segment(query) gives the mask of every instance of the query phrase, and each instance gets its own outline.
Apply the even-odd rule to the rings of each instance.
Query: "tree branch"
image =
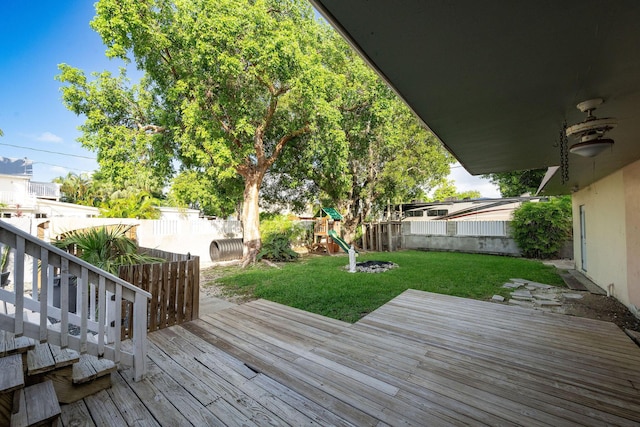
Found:
[[[275,147],[273,152],[270,157],[266,161],[266,166],[269,167],[275,162],[282,151],[287,142],[293,139],[310,131],[310,127],[307,123],[306,125],[283,137],[279,140]]]
[[[154,134],[157,134],[162,133],[166,131],[166,128],[162,126],[154,125],[148,124],[150,125],[143,125],[138,123],[137,125],[139,130],[146,132],[150,132]]]

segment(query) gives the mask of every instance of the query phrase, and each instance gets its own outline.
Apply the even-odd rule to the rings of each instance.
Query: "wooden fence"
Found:
[[[178,254],[153,249],[141,248],[141,252],[152,256],[167,259],[165,263],[145,264],[120,267],[119,277],[136,286],[151,293],[151,297],[148,303],[148,331],[150,332],[193,320],[199,318],[199,257],[195,256]],[[124,303],[122,309],[122,339],[129,338],[131,331],[131,304]]]
[[[402,238],[402,223],[399,221],[388,221],[384,222],[362,223],[363,233],[361,238],[362,242],[361,248],[364,250],[375,251],[395,251],[401,248]]]

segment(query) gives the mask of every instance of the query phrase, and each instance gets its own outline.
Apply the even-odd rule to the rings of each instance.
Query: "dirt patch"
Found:
[[[223,266],[211,267],[205,268],[200,270],[200,293],[213,297],[225,300],[235,304],[240,304],[255,299],[245,294],[226,289],[216,282],[218,279],[225,276],[232,267],[232,266],[237,265],[237,263],[228,263]]]
[[[566,314],[583,317],[612,322],[622,329],[630,329],[640,332],[640,320],[633,315],[626,306],[614,298],[603,295],[597,295],[588,293],[584,293],[583,298],[575,300],[567,301],[564,304]]]

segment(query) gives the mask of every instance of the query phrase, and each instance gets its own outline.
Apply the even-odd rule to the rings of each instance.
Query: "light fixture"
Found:
[[[569,137],[574,137],[580,141],[573,145],[569,148],[569,152],[585,157],[594,157],[598,155],[608,148],[613,147],[614,141],[609,138],[604,138],[605,133],[613,128],[617,125],[617,121],[612,118],[597,118],[592,114],[596,108],[603,103],[602,99],[598,98],[585,101],[578,104],[577,107],[580,111],[587,113],[587,117],[584,121],[568,127],[565,134]]]

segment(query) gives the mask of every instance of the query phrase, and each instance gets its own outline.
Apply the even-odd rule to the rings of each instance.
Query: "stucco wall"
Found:
[[[573,208],[575,264],[577,268],[604,290],[607,290],[612,283],[611,294],[627,306],[632,303],[630,299],[627,284],[627,250],[626,237],[627,233],[626,220],[626,198],[623,171],[619,171],[573,194],[572,201]],[[586,229],[586,265],[583,269],[581,263],[582,257],[580,218],[580,206],[584,206]]]
[[[436,234],[412,233],[412,223],[408,221],[403,221],[402,226],[402,247],[408,249],[412,249],[444,251],[493,254],[498,255],[521,256],[521,251],[513,238],[509,237],[510,233],[508,223],[506,226],[505,236],[478,235],[468,235],[458,234],[458,222],[454,221],[446,221],[446,235],[442,234]]]
[[[403,247],[407,249],[414,249],[459,252],[492,254],[499,255],[520,256],[520,251],[516,243],[512,238],[504,237],[480,236],[449,236],[427,235],[413,235],[403,235]]]
[[[626,219],[626,239],[627,261],[627,285],[630,303],[640,308],[640,160],[623,169],[624,194],[626,205],[625,213]]]

